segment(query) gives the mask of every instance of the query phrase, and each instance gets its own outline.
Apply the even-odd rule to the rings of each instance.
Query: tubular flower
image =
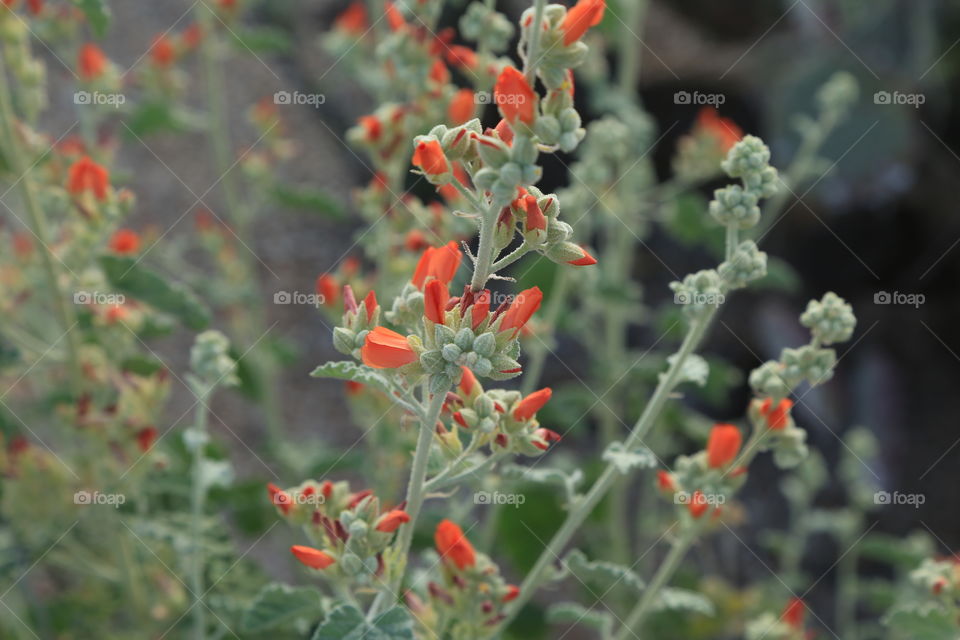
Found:
[[[605,0],[580,0],[577,4],[569,10],[559,28],[564,34],[563,40],[564,46],[568,46],[582,37],[590,27],[595,26],[601,22],[605,9]]]
[[[420,168],[426,174],[432,176],[441,175],[450,172],[450,165],[446,157],[440,144],[437,140],[428,140],[419,142],[415,149],[412,160],[413,164]]]
[[[568,261],[568,265],[569,264],[576,266],[590,266],[596,264],[597,260],[590,254],[584,249],[581,246],[580,249],[583,253],[582,257],[574,260]]]
[[[119,254],[132,254],[138,252],[140,245],[140,240],[139,236],[135,231],[128,229],[118,229],[112,236],[109,242],[110,249]]]
[[[546,230],[547,226],[546,218],[543,214],[538,204],[536,197],[528,194],[523,199],[523,203],[526,214],[526,228],[528,231],[533,230]]]
[[[368,19],[366,7],[365,3],[361,0],[355,0],[335,19],[334,24],[335,28],[346,33],[357,35],[362,35],[367,29]]]
[[[507,593],[502,597],[501,601],[504,603],[510,602],[518,597],[520,593],[520,589],[517,585],[509,584],[507,587]]]
[[[319,570],[325,569],[335,563],[335,559],[331,556],[323,551],[311,547],[299,545],[295,545],[290,548],[291,553],[303,564],[308,567]]]
[[[410,521],[410,516],[404,511],[399,509],[395,509],[381,515],[378,520],[375,529],[380,532],[391,533],[397,530],[401,525]]]
[[[395,32],[402,29],[407,25],[402,15],[393,2],[387,2],[385,9],[385,14],[390,30]]]
[[[720,116],[716,108],[708,106],[700,110],[695,127],[715,138],[722,152],[726,154],[743,136],[743,132],[737,124],[731,120]]]
[[[424,292],[425,316],[432,322],[436,324],[444,324],[444,316],[446,307],[449,300],[449,292],[445,283],[437,279],[432,279],[426,285]]]
[[[284,515],[288,514],[293,506],[293,501],[290,495],[271,482],[267,486],[269,496],[272,503],[278,507]]]
[[[458,568],[462,570],[474,566],[476,561],[474,548],[466,538],[461,528],[451,521],[445,519],[439,523],[435,532],[435,543],[436,549],[443,560],[451,562]]]
[[[452,280],[460,264],[462,254],[456,242],[452,241],[441,247],[431,247],[425,250],[420,259],[413,275],[412,282],[417,288],[422,290],[425,282],[431,277],[435,278],[447,285]]]
[[[708,510],[709,505],[703,493],[699,489],[692,494],[689,504],[688,502],[688,509],[693,518],[698,519]]]
[[[805,603],[799,598],[792,598],[785,607],[781,616],[785,623],[797,630],[802,630],[804,625],[805,607]]]
[[[541,428],[534,431],[534,438],[531,442],[534,446],[542,450],[547,450],[550,442],[556,442],[561,440],[561,435],[549,429]]]
[[[149,451],[153,446],[157,438],[158,430],[152,426],[148,426],[137,432],[137,441],[139,449],[143,452]]]
[[[741,448],[742,436],[740,430],[733,424],[716,424],[712,429],[708,439],[707,452],[708,466],[712,468],[722,468],[733,462]]]
[[[98,200],[106,200],[109,183],[109,174],[108,170],[95,162],[88,156],[84,156],[71,165],[68,171],[67,190],[74,195],[79,195],[86,191],[91,191]]]
[[[176,54],[173,46],[168,38],[163,34],[159,34],[154,40],[150,50],[150,55],[153,62],[160,67],[169,67],[173,62]]]
[[[476,378],[471,369],[466,366],[461,367],[463,374],[460,382],[459,387],[463,394],[469,396],[477,383]]]
[[[491,296],[489,290],[484,289],[475,296],[471,311],[471,325],[474,330],[487,318],[490,308]]]
[[[448,108],[448,117],[453,125],[460,125],[470,120],[474,116],[476,101],[474,92],[470,89],[463,89],[458,91],[452,98]]]
[[[518,120],[532,126],[535,118],[535,93],[521,72],[515,68],[509,66],[504,68],[497,80],[494,89],[496,103],[503,118],[512,125]]]
[[[363,303],[368,323],[371,322],[378,306],[375,291],[371,290],[364,299]]]
[[[318,276],[315,283],[315,293],[322,298],[321,303],[326,306],[331,306],[337,303],[339,292],[339,288],[335,279],[332,275],[326,273]]]
[[[514,409],[512,415],[514,419],[523,422],[530,420],[551,398],[552,394],[551,388],[547,387],[534,392],[528,395],[520,401]]]
[[[77,64],[78,74],[82,80],[87,81],[95,79],[102,75],[106,67],[107,59],[101,49],[94,44],[90,43],[83,44],[79,51]]]
[[[658,470],[657,475],[657,485],[659,490],[665,493],[673,493],[676,489],[675,483],[672,474],[664,470]]]
[[[537,286],[522,292],[516,296],[510,306],[505,313],[500,327],[500,331],[504,331],[514,329],[514,336],[519,332],[539,308],[542,300],[542,292]]]
[[[365,365],[375,368],[398,368],[417,360],[417,355],[409,345],[406,338],[400,334],[384,327],[376,327],[367,334],[364,345],[361,349],[361,359]]]
[[[381,137],[383,129],[383,125],[376,116],[367,115],[359,117],[358,122],[359,126],[364,129],[366,141],[375,142]]]
[[[789,413],[794,404],[792,400],[785,398],[780,401],[775,407],[772,407],[772,398],[766,398],[760,406],[760,412],[765,418],[770,429],[775,430],[781,430],[787,427],[789,419]]]

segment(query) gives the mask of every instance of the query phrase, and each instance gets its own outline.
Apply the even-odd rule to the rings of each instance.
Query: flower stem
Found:
[[[193,427],[196,436],[193,450],[191,492],[191,538],[192,548],[190,574],[191,590],[193,598],[193,636],[195,640],[206,640],[206,612],[203,600],[204,586],[204,562],[202,526],[206,499],[206,489],[203,476],[204,448],[207,430],[207,400],[209,389],[194,389],[198,401],[195,412],[195,421]]]
[[[491,204],[484,213],[480,222],[479,240],[471,285],[472,290],[476,292],[483,289],[492,272],[492,267],[495,257],[494,236],[495,232],[497,211]]]
[[[0,52],[0,121],[6,156],[14,173],[19,177],[20,190],[29,216],[33,232],[42,246],[41,255],[47,290],[52,299],[56,315],[66,338],[67,352],[71,381],[74,391],[79,392],[82,382],[79,354],[79,342],[72,330],[77,323],[72,310],[68,305],[65,292],[60,281],[58,270],[54,262],[46,216],[36,198],[33,179],[28,175],[32,169],[23,156],[14,128],[15,116],[11,98],[11,92],[6,70],[6,63]]]
[[[524,60],[524,75],[528,83],[533,85],[536,67],[540,61],[536,58],[540,53],[539,51],[542,31],[541,26],[543,18],[546,2],[545,0],[535,0],[534,17],[530,29],[529,43]]]

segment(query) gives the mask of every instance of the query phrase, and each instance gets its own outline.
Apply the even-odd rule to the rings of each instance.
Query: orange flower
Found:
[[[293,501],[290,495],[271,482],[267,486],[269,496],[272,503],[278,507],[284,515],[288,514],[293,506]]]
[[[378,523],[375,528],[379,532],[392,533],[403,524],[410,521],[410,516],[404,511],[399,509],[395,509],[384,514],[378,519]]]
[[[326,568],[335,563],[335,559],[328,554],[320,550],[311,547],[299,545],[295,545],[290,548],[291,553],[303,564],[311,568],[321,570]]]
[[[151,58],[156,65],[162,67],[167,67],[174,61],[175,55],[175,51],[170,41],[164,34],[156,36],[151,47],[150,52]]]
[[[657,475],[657,481],[658,489],[667,493],[673,493],[676,489],[673,477],[670,473],[664,470],[658,470]]]
[[[743,137],[743,132],[737,124],[728,118],[720,117],[716,108],[708,106],[700,110],[696,124],[696,128],[715,138],[721,150],[724,154]]]
[[[772,398],[767,398],[761,403],[759,411],[765,418],[770,429],[775,430],[782,430],[787,426],[789,419],[789,412],[794,404],[792,400],[785,398],[780,401],[776,407],[772,407]]]
[[[450,65],[457,67],[464,67],[470,69],[477,67],[477,57],[475,52],[468,47],[460,45],[451,45],[445,49],[445,58]]]
[[[383,128],[381,121],[375,116],[366,115],[359,118],[358,123],[364,129],[365,135],[365,139],[368,141],[377,141],[381,136]]]
[[[97,200],[106,200],[109,183],[109,173],[107,169],[96,163],[88,156],[83,156],[72,165],[68,171],[67,190],[74,195],[79,195],[86,191],[92,191]]]
[[[501,114],[511,125],[518,119],[528,125],[532,125],[535,117],[535,93],[521,72],[515,68],[509,66],[504,68],[497,80],[494,88],[495,100]]]
[[[417,166],[425,173],[432,176],[441,175],[450,171],[450,165],[438,140],[420,141],[416,147],[413,156],[412,163]]]
[[[582,37],[590,27],[595,26],[600,23],[604,15],[605,5],[604,0],[580,0],[577,4],[569,10],[560,26],[560,30],[564,33],[563,41],[564,45],[568,46]]]
[[[465,395],[469,396],[471,393],[477,382],[472,370],[467,367],[461,367],[463,374],[459,386],[460,391]]]
[[[489,314],[491,299],[490,291],[485,289],[475,295],[471,310],[472,328],[475,329],[486,319]]]
[[[404,18],[393,2],[387,2],[385,9],[385,13],[389,27],[390,27],[391,31],[398,31],[406,25]]]
[[[534,392],[528,395],[520,401],[514,409],[512,413],[514,419],[523,422],[530,420],[550,399],[552,395],[552,389],[548,387]]]
[[[443,61],[439,59],[436,59],[432,66],[428,77],[436,83],[441,85],[446,84],[450,81],[450,73]]]
[[[458,245],[454,240],[441,247],[431,247],[425,250],[418,263],[411,282],[418,288],[422,290],[424,284],[428,278],[433,277],[446,284],[450,283],[459,267],[462,255]]]
[[[535,440],[530,441],[534,446],[542,450],[547,450],[549,446],[549,442],[556,442],[561,440],[561,435],[549,429],[539,428],[534,433]]]
[[[371,290],[364,299],[363,303],[366,313],[368,323],[371,322],[378,306],[375,291]]]
[[[361,35],[367,30],[368,18],[367,12],[365,4],[362,0],[356,0],[347,7],[334,21],[334,27],[339,30],[355,35]]]
[[[192,50],[199,46],[201,43],[204,35],[202,26],[198,23],[194,22],[187,26],[183,31],[181,35],[181,40],[184,48]]]
[[[476,561],[474,548],[465,537],[461,528],[451,521],[445,519],[439,523],[435,532],[435,546],[442,559],[451,561],[458,568],[462,570],[474,566]]]
[[[741,447],[742,437],[740,430],[733,424],[716,424],[712,429],[708,439],[707,450],[708,466],[712,468],[721,468],[730,464],[736,457]]]
[[[506,311],[500,326],[500,331],[504,331],[514,329],[514,336],[525,325],[540,306],[542,299],[542,292],[537,286],[522,292],[516,296],[510,306]]]
[[[140,240],[139,236],[136,232],[129,229],[118,229],[112,236],[109,242],[110,248],[117,253],[124,254],[130,254],[135,253],[139,250],[140,244]]]
[[[152,426],[148,426],[137,432],[137,441],[139,449],[143,452],[149,451],[152,447],[156,440],[158,432],[156,428]]]
[[[688,509],[692,516],[696,519],[700,518],[708,509],[709,505],[703,493],[699,489],[692,494],[689,504],[688,502]]]
[[[507,585],[507,592],[502,598],[500,602],[507,603],[517,598],[520,594],[520,590],[518,586],[511,584]]]
[[[315,293],[322,298],[321,303],[325,306],[332,306],[337,303],[339,294],[339,288],[334,277],[326,273],[318,276],[315,283]]]
[[[417,355],[409,345],[405,337],[398,333],[387,328],[378,326],[368,333],[361,351],[361,359],[365,365],[375,368],[398,368],[417,360]]]
[[[449,292],[445,283],[437,279],[432,279],[426,284],[424,292],[425,316],[432,322],[436,324],[444,324],[444,316],[447,304],[449,300]]]
[[[597,260],[582,247],[580,247],[583,254],[582,257],[574,260],[568,261],[568,265],[569,264],[576,266],[590,266],[596,264]]]
[[[523,205],[526,212],[526,228],[528,231],[533,230],[546,230],[547,225],[547,221],[538,204],[536,197],[528,194],[523,199]]]
[[[800,598],[792,598],[785,607],[781,616],[785,623],[797,630],[802,630],[804,625],[804,620],[806,605]]]
[[[473,91],[469,89],[463,89],[456,92],[451,100],[448,109],[448,117],[452,124],[457,126],[466,122],[473,118],[475,110],[475,95]]]
[[[106,67],[107,62],[107,58],[99,47],[91,43],[87,43],[82,45],[78,53],[78,63],[77,61],[78,74],[82,80],[87,81],[95,79],[102,75]]]

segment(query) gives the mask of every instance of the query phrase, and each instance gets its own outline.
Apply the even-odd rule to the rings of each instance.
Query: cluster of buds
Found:
[[[231,386],[239,383],[236,373],[237,363],[231,356],[229,352],[230,348],[229,339],[221,332],[214,330],[208,330],[198,334],[190,352],[190,361],[192,374],[206,389],[215,386]]]
[[[734,466],[740,455],[742,436],[740,429],[733,424],[716,424],[711,429],[705,449],[691,456],[678,456],[672,472],[660,470],[657,475],[657,485],[662,494],[672,499],[679,509],[688,513],[690,517],[689,522],[697,520],[709,512],[715,517],[719,516],[728,496],[737,491],[746,480],[746,467]]]
[[[499,53],[506,50],[514,34],[515,29],[507,17],[497,11],[488,3],[476,0],[468,5],[459,23],[461,34],[467,39],[478,43],[480,47],[495,53]]]
[[[437,527],[434,538],[436,551],[440,558],[438,578],[430,580],[424,593],[406,592],[407,604],[420,622],[438,636],[456,638],[488,638],[494,635],[497,625],[503,618],[504,607],[519,595],[519,589],[502,578],[496,565],[486,555],[476,551],[459,526],[449,520],[442,520]]]
[[[721,117],[714,107],[708,106],[701,109],[690,133],[682,137],[678,143],[676,156],[673,161],[674,172],[678,179],[685,182],[694,183],[704,181],[714,177],[717,173],[719,164],[729,151],[744,135],[738,124],[727,118]]]
[[[487,446],[495,453],[511,453],[530,456],[538,456],[548,449],[551,442],[559,441],[561,436],[552,430],[541,427],[536,414],[550,399],[552,392],[550,388],[544,388],[524,396],[520,392],[495,389],[486,392],[468,368],[464,368],[462,378],[455,392],[449,394],[445,407],[451,418],[449,429],[439,432],[443,454],[452,459],[460,455],[462,447],[457,430],[461,428],[474,433],[476,448]]]
[[[292,524],[302,526],[310,539],[311,546],[296,545],[291,548],[292,554],[303,564],[313,569],[324,571],[324,575],[337,579],[347,579],[358,585],[369,585],[384,577],[389,568],[385,566],[383,552],[390,544],[398,528],[409,521],[409,516],[401,507],[382,511],[379,499],[369,490],[353,492],[346,481],[337,482],[308,480],[298,486],[284,490],[272,484],[267,487],[270,500],[285,519]]]
[[[599,24],[603,18],[605,10],[605,0],[580,0],[575,6],[569,9],[560,4],[549,4],[543,12],[543,22],[539,27],[540,47],[537,51],[538,59],[530,62],[535,62],[538,75],[549,90],[565,89],[570,81],[570,70],[582,64],[586,59],[589,49],[581,39],[591,27]],[[524,28],[520,45],[522,51],[526,51],[526,56],[530,55],[529,46],[532,35],[538,26],[532,24],[536,16],[536,8],[530,7],[521,15],[520,23]]]

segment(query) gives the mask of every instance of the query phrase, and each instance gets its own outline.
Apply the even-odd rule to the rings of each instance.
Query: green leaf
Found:
[[[209,311],[193,293],[179,283],[168,283],[163,277],[147,269],[132,258],[108,255],[103,255],[99,261],[109,283],[119,292],[133,297],[177,318],[186,326],[195,330],[201,330],[207,327],[210,321]]]
[[[276,628],[288,623],[300,617],[309,617],[318,615],[321,610],[321,600],[319,592],[310,587],[292,587],[278,583],[272,583],[263,587],[249,607],[244,613],[241,625],[242,631],[254,633]]]
[[[155,358],[143,355],[135,355],[125,360],[120,364],[123,371],[146,377],[154,374],[164,368],[164,364],[159,360]]]
[[[364,365],[360,365],[347,361],[340,361],[336,362],[329,362],[316,368],[311,374],[312,377],[329,378],[354,381],[378,389],[390,395],[393,391],[392,386],[386,378],[371,368]]]
[[[708,616],[715,616],[715,609],[711,601],[700,593],[685,589],[669,587],[661,589],[653,608],[657,611],[667,610],[692,612]]]
[[[706,360],[700,356],[695,354],[690,354],[684,361],[679,373],[678,384],[686,382],[691,382],[701,387],[705,386],[707,382],[709,374],[709,366]],[[668,364],[672,365],[676,358],[677,354],[673,354],[667,358]]]
[[[413,640],[413,623],[407,611],[400,607],[395,607],[382,614],[369,623],[362,612],[350,605],[341,605],[332,611],[324,622],[313,635],[312,640]]]
[[[73,0],[73,4],[77,6],[83,13],[90,24],[95,34],[99,39],[105,36],[111,17],[110,9],[104,0]]]
[[[645,583],[636,573],[629,568],[615,563],[602,561],[589,561],[585,554],[579,550],[572,550],[564,560],[564,565],[569,571],[573,575],[583,582],[598,585],[605,591],[621,585],[638,592],[644,589]]]
[[[272,197],[280,204],[289,208],[318,213],[338,219],[343,219],[343,211],[341,205],[331,196],[323,191],[316,189],[291,185],[276,184],[271,193]]]
[[[583,480],[583,474],[581,470],[577,469],[570,473],[560,469],[545,467],[529,467],[513,464],[503,465],[501,472],[504,477],[541,485],[560,487],[564,489],[567,501],[572,502],[576,496],[576,489]]]
[[[602,611],[595,608],[588,609],[575,602],[562,602],[550,606],[546,613],[546,619],[549,623],[562,624],[582,624],[596,629],[600,634],[601,638],[610,638],[613,630],[613,617],[606,611]]]
[[[887,624],[895,633],[894,638],[905,640],[956,640],[958,633],[956,624],[952,616],[942,608],[934,606],[927,606],[913,609],[896,611],[890,614],[885,620]]]
[[[622,442],[613,442],[607,448],[602,455],[602,459],[606,462],[614,465],[620,473],[626,474],[632,469],[636,467],[643,468],[652,468],[657,465],[657,461],[656,457],[651,450],[645,447],[638,447],[632,450],[627,450]]]
[[[292,40],[286,31],[278,28],[261,26],[255,28],[233,29],[229,31],[232,36],[232,42],[242,50],[251,51],[255,53],[286,53],[292,50]]]

